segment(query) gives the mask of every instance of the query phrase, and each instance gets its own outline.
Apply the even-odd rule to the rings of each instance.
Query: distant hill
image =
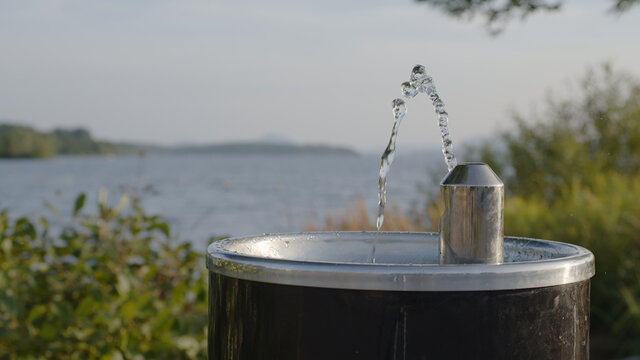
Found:
[[[354,155],[357,153],[349,148],[320,145],[298,145],[287,143],[261,142],[251,142],[205,145],[160,146],[129,143],[119,143],[94,140],[86,129],[56,129],[50,132],[40,132],[31,127],[6,123],[0,125],[0,158],[44,158],[59,155],[89,155],[112,154],[133,154],[141,152],[152,153],[171,153],[186,154],[197,153],[204,154],[208,153],[223,154],[331,154]]]
[[[322,145],[301,145],[278,143],[256,142],[244,142],[242,143],[233,143],[197,146],[186,146],[174,148],[170,151],[178,153],[205,153],[228,154],[330,154],[353,155],[357,154],[354,150],[343,147],[337,147]]]

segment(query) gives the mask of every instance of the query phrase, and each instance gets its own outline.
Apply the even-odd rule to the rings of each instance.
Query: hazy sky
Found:
[[[449,113],[454,146],[510,126],[509,108],[528,113],[534,104],[542,104],[548,89],[567,94],[567,83],[580,77],[588,68],[607,61],[640,77],[640,6],[618,17],[607,13],[611,1],[567,1],[561,13],[533,15],[523,23],[513,22],[501,36],[491,38],[480,21],[456,21],[427,6],[408,0],[288,0],[264,1],[199,0],[129,1],[0,0],[0,119],[30,124],[43,131],[58,126],[84,126],[97,138],[170,144],[180,142],[219,142],[254,139],[277,133],[294,141],[351,145],[359,149],[384,149],[392,126],[391,100],[401,95],[399,87],[416,63],[424,64],[432,75]],[[399,147],[439,145],[439,134],[435,117],[425,96],[408,103],[408,113],[399,136]]]

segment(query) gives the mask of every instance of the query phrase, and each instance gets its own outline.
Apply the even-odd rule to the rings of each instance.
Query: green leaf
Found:
[[[125,274],[121,273],[117,274],[117,281],[116,288],[119,294],[123,296],[130,292],[131,286],[130,282],[128,278]]]
[[[102,360],[120,360],[124,359],[120,351],[116,350],[111,350],[109,353],[104,355],[99,358]]]
[[[0,243],[0,247],[2,248],[6,255],[6,257],[10,257],[8,256],[11,255],[12,249],[13,244],[10,238],[6,238]]]
[[[61,212],[53,205],[49,202],[45,202],[44,204],[46,208],[59,218],[63,218],[63,216]]]
[[[40,225],[43,230],[43,232],[42,237],[46,237],[49,229],[49,225],[48,221],[44,218],[40,216],[39,215],[36,219],[37,223]]]
[[[59,330],[50,323],[46,322],[45,322],[40,329],[40,336],[45,339],[48,340],[52,339],[55,337]]]
[[[38,319],[44,315],[47,311],[47,306],[43,304],[39,304],[41,305],[36,305],[29,313],[28,317],[27,318],[27,322],[33,322],[33,321]]]
[[[86,198],[86,194],[85,193],[81,193],[76,199],[75,202],[73,214],[74,217],[78,215],[79,211],[81,210],[85,203]]]
[[[126,301],[120,308],[120,315],[123,321],[123,322],[127,322],[131,320],[136,315],[138,308],[137,310],[136,302],[132,301]]]
[[[172,290],[171,305],[177,305],[185,301],[186,294],[188,290],[187,284],[183,282],[182,282],[174,286]]]
[[[168,238],[170,237],[170,229],[169,225],[165,222],[155,222],[149,227],[149,231],[150,230],[156,229],[160,231]]]
[[[74,312],[76,316],[81,316],[85,317],[89,315],[97,306],[98,305],[95,300],[91,296],[87,296],[81,301],[77,307]]]
[[[151,326],[152,332],[157,333],[161,333],[165,332],[169,330],[172,324],[172,315],[169,308],[164,308],[155,316],[151,322]]]
[[[36,231],[34,226],[28,218],[23,217],[17,220],[14,226],[15,230],[13,235],[17,237],[27,236],[31,238],[31,239],[35,239],[37,235]]]
[[[147,305],[147,304],[152,298],[152,294],[148,292],[146,292],[138,295],[135,302],[137,308],[142,308]]]

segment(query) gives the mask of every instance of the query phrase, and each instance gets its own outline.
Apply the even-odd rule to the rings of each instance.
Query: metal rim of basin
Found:
[[[595,274],[594,257],[591,252],[579,246],[558,242],[516,237],[504,237],[505,262],[497,265],[472,264],[441,265],[437,262],[439,237],[437,233],[371,232],[316,232],[312,233],[269,234],[258,236],[225,239],[212,243],[207,249],[207,268],[211,272],[239,279],[286,285],[362,290],[401,291],[471,291],[521,289],[561,285],[587,280]]]

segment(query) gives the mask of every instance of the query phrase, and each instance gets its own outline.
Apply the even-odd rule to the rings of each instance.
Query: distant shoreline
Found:
[[[324,145],[305,145],[283,144],[256,142],[247,142],[243,143],[233,143],[198,146],[189,146],[170,148],[168,152],[179,154],[191,154],[195,153],[202,154],[256,154],[289,155],[328,154],[351,155],[359,155],[355,150],[344,147],[340,147]]]
[[[203,145],[187,145],[171,146],[149,145],[130,143],[120,143],[94,140],[89,132],[85,129],[56,129],[50,132],[40,132],[28,126],[9,124],[0,124],[0,159],[15,159],[48,158],[60,156],[91,155],[124,155],[147,154],[259,154],[282,155],[334,154],[343,155],[358,155],[358,151],[345,147],[318,144],[310,145],[302,145],[286,143],[260,142],[239,142]]]

